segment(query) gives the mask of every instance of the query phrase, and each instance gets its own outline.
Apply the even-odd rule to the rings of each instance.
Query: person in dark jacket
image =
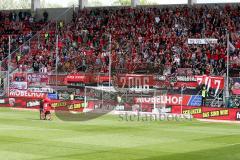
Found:
[[[46,10],[43,14],[44,20],[44,22],[47,22],[48,20],[48,14]]]
[[[44,100],[40,100],[40,105],[39,109],[40,113],[40,118],[42,121],[43,117],[42,116],[44,104]]]

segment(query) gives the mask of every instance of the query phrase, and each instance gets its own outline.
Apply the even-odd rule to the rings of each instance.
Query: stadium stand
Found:
[[[8,51],[8,45],[7,36],[12,35],[12,51],[28,39],[41,30],[40,42],[36,45],[31,45],[31,50],[29,50],[29,46],[25,46],[26,54],[22,57],[17,57],[12,61],[17,61],[17,67],[24,66],[35,71],[44,70],[47,72],[54,70],[56,59],[55,51],[56,41],[56,32],[59,36],[58,49],[59,47],[59,57],[58,70],[64,72],[108,72],[109,57],[108,54],[111,46],[112,71],[126,73],[145,73],[196,75],[200,74],[213,75],[223,75],[226,71],[226,51],[227,45],[226,32],[230,33],[230,40],[234,47],[230,53],[231,69],[237,69],[240,65],[240,56],[239,52],[240,46],[239,32],[240,27],[239,18],[239,7],[235,7],[226,5],[225,7],[216,6],[212,7],[203,6],[197,7],[155,8],[107,8],[83,9],[74,14],[72,22],[67,24],[59,20],[57,25],[53,23],[46,29],[41,29],[48,24],[41,22],[35,22],[29,13],[24,13],[17,15],[13,13],[7,12],[0,14],[1,28],[3,35],[0,40],[0,51],[1,59],[7,55]],[[192,45],[187,43],[189,38],[210,38],[219,40],[216,44],[210,43],[202,45]],[[111,44],[108,42],[111,34]],[[182,68],[189,69],[181,72]],[[34,41],[30,43],[38,43]]]
[[[40,22],[36,22],[33,17],[32,17],[30,12],[19,12],[19,15],[14,12],[7,11],[5,12],[0,12],[0,26],[1,24],[0,31],[1,35],[0,40],[0,58],[2,62],[7,64],[6,59],[4,59],[8,56],[9,50],[9,44],[8,46],[9,40],[9,35],[11,38],[11,47],[10,51],[11,53],[15,51],[21,46],[21,52],[28,54],[25,56],[28,56],[30,49],[29,45],[26,45],[25,42],[32,38],[35,34],[43,28],[48,23]],[[16,53],[15,57],[12,61],[18,65],[15,67],[22,65],[20,62],[21,58],[20,53]],[[2,67],[1,70],[6,70],[7,68]]]

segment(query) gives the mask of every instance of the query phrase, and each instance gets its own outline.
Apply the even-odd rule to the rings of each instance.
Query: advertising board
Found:
[[[240,120],[240,109],[238,108],[222,108],[204,107],[197,107],[187,106],[183,106],[182,111],[183,114],[189,114],[193,115],[194,118],[205,119],[225,120],[231,120],[233,121]],[[180,114],[181,112],[181,107],[177,106],[172,106],[172,113],[176,113]]]
[[[143,97],[145,98],[140,97],[136,97],[134,100],[135,103],[140,104],[158,104],[175,105],[179,105],[196,106],[201,106],[202,102],[202,96],[186,95],[180,96],[182,95],[160,95],[162,96],[150,97]]]

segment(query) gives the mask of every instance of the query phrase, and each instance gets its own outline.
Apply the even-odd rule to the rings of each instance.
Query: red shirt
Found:
[[[240,40],[238,40],[236,44],[236,48],[240,48]]]
[[[217,61],[219,58],[219,57],[216,52],[213,56],[213,59]]]
[[[51,110],[51,108],[50,104],[44,104],[43,110],[45,111],[43,112],[47,112]]]

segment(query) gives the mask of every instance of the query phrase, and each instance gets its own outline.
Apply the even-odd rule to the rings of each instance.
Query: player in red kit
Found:
[[[51,108],[50,99],[46,96],[43,101],[43,108],[41,114],[42,112],[41,116],[41,119],[46,120],[51,120]]]

